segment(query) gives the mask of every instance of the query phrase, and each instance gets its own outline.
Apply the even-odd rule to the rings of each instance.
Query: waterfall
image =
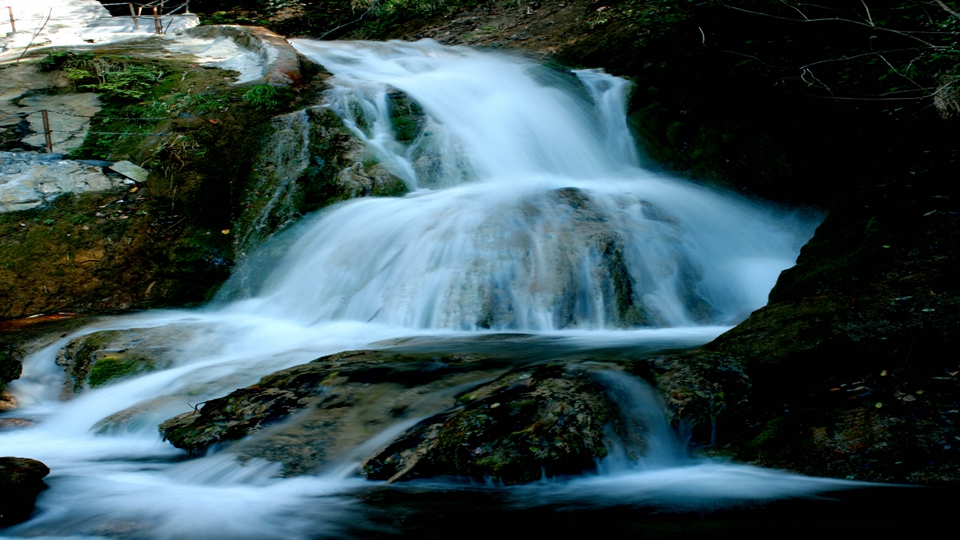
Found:
[[[211,538],[312,538],[339,535],[360,521],[363,505],[356,492],[382,488],[350,475],[357,463],[339,463],[326,473],[280,479],[276,464],[225,451],[189,461],[156,433],[159,422],[240,388],[251,388],[265,375],[334,353],[421,341],[428,354],[482,344],[501,359],[487,366],[464,355],[469,377],[448,382],[474,387],[478,377],[499,377],[505,366],[615,352],[621,358],[705,344],[764,303],[780,271],[790,266],[815,227],[815,221],[642,169],[623,114],[630,83],[597,70],[556,71],[521,58],[422,41],[377,43],[294,40],[297,50],[332,73],[324,106],[336,112],[377,161],[412,190],[405,197],[363,197],[327,208],[274,235],[243,261],[218,303],[199,310],[144,313],[104,319],[65,336],[25,358],[23,378],[9,386],[22,404],[14,413],[34,426],[0,433],[4,453],[34,457],[51,466],[50,489],[40,496],[38,516],[8,532],[23,537]],[[802,495],[836,487],[836,483],[689,458],[675,438],[652,389],[620,372],[600,370],[597,376],[621,408],[625,430],[598,474],[546,482],[509,491],[521,504],[640,504],[648,500],[747,500]],[[167,362],[61,401],[62,370],[56,362],[58,352],[79,336],[103,330],[126,330],[131,347],[146,335]],[[308,160],[308,116],[302,111],[275,119],[274,146],[259,159],[259,198],[240,241],[249,250],[285,219],[285,206]],[[383,422],[397,421],[342,458],[351,461],[414,423],[384,390]],[[310,453],[312,446],[290,439],[287,448]],[[446,396],[450,386],[429,390]],[[456,485],[438,480],[445,491]]]
[[[780,270],[792,265],[798,249],[812,233],[812,224],[753,205],[729,195],[669,179],[639,168],[624,113],[628,82],[593,69],[566,75],[508,56],[443,47],[433,42],[348,43],[295,40],[295,47],[333,73],[327,101],[388,169],[414,187],[422,185],[417,162],[435,156],[428,185],[403,198],[372,198],[341,205],[305,224],[283,259],[264,278],[255,298],[231,308],[309,323],[350,320],[422,329],[540,331],[732,324],[764,304]],[[391,126],[391,106],[401,94],[420,115],[412,141],[400,142]]]

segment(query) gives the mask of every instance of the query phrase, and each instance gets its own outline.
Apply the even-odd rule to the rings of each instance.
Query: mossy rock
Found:
[[[425,115],[421,106],[402,91],[393,89],[387,95],[390,113],[390,121],[397,141],[403,143],[411,143],[422,134],[425,123]]]
[[[601,385],[584,370],[557,365],[548,365],[509,373],[488,384],[474,388],[459,398],[460,407],[424,421],[364,464],[363,471],[369,479],[393,481],[447,475],[467,476],[478,479],[491,478],[510,484],[530,482],[548,476],[580,473],[594,468],[597,460],[606,455],[606,428],[619,422],[618,410],[608,399]]]
[[[441,390],[493,377],[493,369],[501,369],[506,360],[449,355],[397,353],[386,351],[349,351],[328,356],[265,376],[255,384],[202,404],[194,410],[166,420],[158,427],[165,439],[193,455],[201,455],[212,446],[229,447],[244,456],[264,458],[284,463],[287,475],[309,472],[340,452],[350,450],[381,430],[406,417],[427,416],[452,405],[452,398]]]
[[[156,368],[154,360],[137,355],[114,354],[102,357],[96,360],[91,368],[87,381],[91,388],[96,388],[115,380],[155,370]]]
[[[132,376],[170,367],[176,356],[175,345],[190,329],[174,326],[152,329],[111,330],[91,333],[71,341],[58,353],[56,363],[64,369],[68,377],[63,390],[63,397],[68,398],[91,388],[97,388]]]

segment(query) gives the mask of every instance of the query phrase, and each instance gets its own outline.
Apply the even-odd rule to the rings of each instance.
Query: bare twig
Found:
[[[844,56],[840,58],[834,58],[816,61],[799,67],[801,69],[810,67],[821,64],[846,61],[864,57],[866,56],[870,56],[893,53],[911,51],[917,51],[924,50],[921,48],[907,48],[903,49],[892,49],[880,51],[872,51],[850,56]]]
[[[785,0],[781,0],[781,4],[782,3],[786,6],[796,11],[800,14],[800,16],[807,20],[809,20],[809,19],[804,12],[797,7],[787,3]]]
[[[952,9],[943,2],[944,1],[938,0],[934,0],[943,10],[947,11],[947,12],[955,17],[960,18],[960,12],[958,12]]]
[[[863,5],[866,11],[867,16],[867,20],[869,24],[869,26],[874,27],[876,26],[872,19],[872,16],[870,10],[865,1],[866,0],[860,0]]]
[[[369,13],[379,6],[379,0],[375,0],[369,8],[357,19],[343,24],[325,33],[316,39],[320,40],[332,33],[343,28],[357,23],[364,19]]]
[[[861,26],[902,36],[919,42],[931,48],[938,49],[950,48],[946,46],[937,46],[909,33],[887,28],[872,26],[867,23],[838,17],[834,17],[810,19],[811,18],[799,19],[779,16],[745,9],[734,6],[724,5],[726,8],[742,12],[765,17],[801,23],[822,22],[843,22],[854,25]]]
[[[898,75],[902,78],[906,80],[920,88],[924,88],[922,86],[912,79],[908,77],[895,68],[883,55],[879,54],[877,56],[881,58],[889,67],[894,73]],[[912,65],[913,61],[912,60],[908,66]]]
[[[24,56],[29,49],[33,42],[37,37],[43,30],[49,21],[52,15],[52,8],[49,9],[48,15],[40,27],[36,31],[30,41],[27,45],[23,52],[17,60],[15,65],[18,65],[20,61]]]
[[[832,94],[832,90],[826,84],[821,81],[815,76],[811,70],[804,68],[801,75],[801,79],[809,85],[812,86],[818,84]],[[815,83],[808,81],[806,78],[808,75]]]

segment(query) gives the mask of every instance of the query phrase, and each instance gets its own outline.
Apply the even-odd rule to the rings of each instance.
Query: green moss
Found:
[[[405,195],[409,190],[405,183],[397,177],[390,182],[384,185],[375,185],[371,195],[377,196],[400,197]]]
[[[401,92],[392,92],[388,95],[390,107],[390,121],[396,140],[402,143],[409,143],[413,141],[422,133],[425,116],[422,107],[417,103]]]
[[[96,388],[115,380],[154,370],[155,366],[153,360],[136,356],[128,356],[120,354],[106,356],[97,360],[90,369],[88,383],[91,388]]]
[[[269,112],[277,111],[278,109],[282,108],[293,99],[293,93],[287,88],[280,88],[270,84],[259,84],[250,88],[243,96],[242,100],[257,110]]]

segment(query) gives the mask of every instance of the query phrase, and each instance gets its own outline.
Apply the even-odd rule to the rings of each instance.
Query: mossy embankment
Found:
[[[101,95],[102,109],[91,122],[91,133],[71,157],[79,159],[128,160],[152,171],[147,181],[118,191],[59,196],[50,205],[25,211],[0,214],[0,269],[3,285],[0,317],[13,318],[60,310],[96,312],[203,302],[226,276],[234,258],[231,233],[246,179],[246,169],[267,124],[275,111],[293,108],[297,96],[290,89],[274,110],[262,110],[242,98],[251,88],[232,85],[232,72],[198,67],[191,58],[165,57],[152,50],[118,48],[71,54],[74,73],[90,66],[90,73],[78,75],[77,86],[58,91],[83,91],[88,84]],[[101,90],[92,69],[108,64],[123,72],[146,73],[150,82],[126,94]]]
[[[60,311],[93,313],[156,307],[194,305],[207,301],[241,255],[239,237],[255,224],[261,239],[304,213],[353,196],[403,193],[405,188],[388,175],[368,192],[353,193],[339,184],[339,171],[354,163],[346,156],[358,146],[336,115],[325,109],[310,109],[312,166],[302,173],[281,215],[258,220],[258,212],[280,211],[270,206],[279,179],[263,180],[277,165],[267,151],[282,126],[274,119],[321,102],[327,74],[316,66],[302,65],[303,84],[295,88],[256,84],[235,85],[232,72],[198,66],[193,58],[173,55],[146,43],[107,48],[40,55],[39,69],[60,71],[74,83],[58,88],[37,88],[34,93],[97,91],[103,109],[91,120],[90,133],[70,158],[133,162],[151,171],[146,181],[116,191],[60,196],[48,205],[29,210],[0,214],[0,318],[7,319]]]

